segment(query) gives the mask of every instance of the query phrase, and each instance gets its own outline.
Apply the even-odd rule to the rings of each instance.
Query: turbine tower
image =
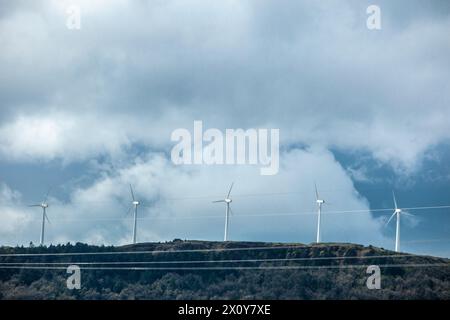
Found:
[[[395,208],[393,213],[386,224],[386,225],[389,224],[393,217],[396,216],[396,231],[395,248],[395,252],[399,252],[400,250],[400,218],[402,214],[409,216],[413,216],[413,215],[399,208],[398,207],[394,191],[392,193],[393,195],[393,199]]]
[[[225,198],[226,199],[213,201],[213,203],[217,203],[224,202],[226,205],[225,224],[224,237],[224,241],[228,241],[229,221],[229,216],[232,211],[231,210],[230,205],[232,201],[231,197],[230,199],[230,194],[234,184],[234,181],[231,185],[227,195],[226,196]]]
[[[134,216],[133,219],[134,221],[133,228],[132,243],[134,244],[136,243],[137,233],[137,209],[140,204],[140,202],[136,200],[134,194],[133,189],[131,183],[130,186],[130,191],[132,199],[131,206],[128,211],[127,214],[129,213],[132,208],[134,212]]]
[[[40,242],[41,247],[44,243],[45,237],[45,223],[46,219],[50,224],[50,221],[47,215],[46,211],[49,206],[48,202],[47,204],[47,199],[50,192],[50,189],[49,189],[44,199],[41,203],[29,205],[29,207],[41,207],[43,211],[42,218],[41,228],[40,241]]]
[[[320,199],[316,183],[315,186],[316,202],[318,206],[318,213],[317,228],[317,232],[316,243],[320,243],[321,241],[321,234],[320,230],[321,226],[321,212],[322,206],[325,202],[324,200]]]

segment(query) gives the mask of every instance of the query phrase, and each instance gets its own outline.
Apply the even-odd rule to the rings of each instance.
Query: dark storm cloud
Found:
[[[449,115],[449,77],[448,59],[450,48],[448,41],[449,9],[445,1],[426,2],[412,1],[380,2],[383,27],[382,31],[369,31],[366,27],[366,9],[370,2],[312,1],[230,1],[207,3],[201,1],[95,2],[79,2],[82,9],[82,28],[79,32],[65,29],[65,10],[69,2],[44,2],[38,7],[20,3],[6,8],[0,31],[0,38],[5,44],[0,60],[3,72],[0,78],[2,123],[14,121],[14,115],[36,115],[42,117],[65,113],[75,122],[74,127],[90,122],[78,116],[88,113],[103,119],[112,127],[119,123],[118,118],[129,119],[129,126],[120,126],[115,130],[129,137],[129,141],[155,143],[149,136],[168,136],[166,131],[146,133],[135,128],[145,126],[142,121],[154,123],[154,119],[166,129],[189,125],[196,118],[205,119],[210,126],[229,127],[275,126],[284,129],[283,142],[367,149],[383,161],[394,160],[411,167],[427,148],[449,138],[447,126],[441,119]]]

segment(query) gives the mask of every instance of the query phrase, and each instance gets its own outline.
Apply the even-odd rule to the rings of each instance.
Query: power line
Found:
[[[273,213],[251,214],[238,214],[234,217],[258,217],[291,216],[311,215],[315,215],[318,213],[315,211],[305,211],[303,212],[285,212]],[[159,217],[138,217],[137,220],[161,220],[184,219],[223,218],[222,216],[216,215],[202,215],[198,216],[187,216]],[[322,212],[325,214],[357,214],[374,212],[378,212],[393,211],[393,208],[380,208],[378,209],[370,209],[350,210],[328,211]],[[128,218],[123,218],[82,218],[84,219],[76,218],[52,218],[52,221],[120,221]],[[450,204],[445,206],[437,206],[417,207],[403,208],[403,210],[422,210],[443,209],[450,208]],[[38,218],[34,218],[31,220],[38,220]]]
[[[64,253],[34,253],[12,254],[0,254],[0,257],[28,256],[71,256],[75,255],[79,256],[86,255],[110,255],[119,254],[117,255],[126,254],[153,254],[176,253],[205,252],[222,251],[235,251],[258,250],[272,250],[279,249],[283,250],[288,249],[292,249],[307,248],[303,245],[293,245],[291,246],[277,246],[257,247],[235,248],[221,248],[199,249],[191,249],[169,250],[163,250],[141,251],[121,251],[115,252],[111,251],[99,252],[86,252]]]
[[[310,192],[268,192],[266,193],[258,193],[240,194],[232,196],[235,198],[248,197],[266,196],[275,195],[273,196],[282,195],[303,194],[307,194]],[[224,196],[222,195],[208,195],[204,196],[198,196],[176,197],[166,197],[157,199],[160,201],[170,201],[185,200],[208,199],[213,199]],[[117,202],[109,200],[102,201],[98,200],[96,201],[84,201],[81,203],[92,204],[116,204]],[[22,206],[21,204],[13,203],[4,203],[1,205],[10,206]],[[122,203],[124,201],[117,201]],[[29,202],[35,202],[34,200]],[[143,206],[149,206],[148,204]]]
[[[450,240],[450,238],[444,238],[440,239],[430,239],[412,240],[402,241],[402,243],[414,244],[415,243],[427,243],[444,242],[449,242]]]
[[[274,262],[297,261],[316,261],[339,260],[346,260],[351,259],[360,260],[358,259],[365,260],[387,258],[399,258],[403,257],[422,258],[426,258],[426,257],[408,254],[403,254],[399,255],[387,255],[365,256],[347,256],[325,257],[297,258],[276,258],[254,259],[242,259],[220,260],[200,260],[156,261],[126,261],[80,262],[0,262],[0,265],[64,265],[68,264],[85,265],[95,265],[99,264],[106,265],[115,265],[138,264],[174,264],[217,263],[239,263],[243,262],[247,263],[254,262]]]
[[[307,269],[340,269],[363,268],[369,267],[371,265],[332,265],[330,266],[264,266],[244,267],[240,266],[232,267],[84,267],[79,269],[88,270],[117,270],[134,271],[179,270],[201,271],[206,270],[284,270]],[[386,264],[376,265],[382,268],[408,268],[437,267],[450,267],[450,263],[437,263],[433,264]],[[0,266],[0,269],[27,269],[50,270],[65,270],[68,269],[64,267],[42,266]]]
[[[121,251],[113,252],[115,251],[93,252],[74,252],[52,253],[22,253],[0,254],[0,257],[22,257],[45,256],[70,256],[111,255],[144,254],[162,254],[185,253],[192,253],[197,252],[201,253],[214,252],[226,252],[241,251],[274,250],[304,249],[312,248],[305,245],[282,245],[280,246],[271,246],[253,247],[221,248],[195,249],[164,250],[156,250],[134,251]],[[394,254],[392,255],[381,255],[382,256],[393,257],[406,256],[419,257],[416,255],[409,254],[402,255]],[[343,258],[341,257],[317,257],[313,259]],[[320,247],[323,245],[319,244],[315,247]],[[363,256],[373,258],[374,256]],[[420,257],[427,257],[425,254]],[[347,258],[353,258],[352,256]]]
[[[450,208],[450,205],[443,205],[441,206],[430,206],[414,207],[406,208],[402,208],[402,210],[418,210],[435,209],[439,209]]]

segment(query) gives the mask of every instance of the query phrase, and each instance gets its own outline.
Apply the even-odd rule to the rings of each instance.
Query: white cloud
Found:
[[[326,211],[353,210],[364,210],[368,208],[368,202],[359,196],[345,172],[329,152],[322,150],[294,150],[282,154],[284,161],[277,176],[260,176],[257,166],[209,166],[175,167],[162,154],[152,154],[114,172],[107,172],[89,187],[73,191],[69,203],[61,203],[51,198],[48,215],[53,224],[48,227],[47,236],[50,242],[83,241],[98,243],[117,244],[130,243],[132,224],[131,215],[125,216],[131,200],[128,184],[133,183],[136,196],[143,202],[139,210],[138,241],[159,241],[177,238],[219,240],[223,237],[224,205],[210,202],[224,196],[231,182],[234,182],[230,238],[234,240],[249,240],[313,242],[315,238],[316,220],[316,211],[313,181],[317,181],[321,195],[331,204],[324,209],[323,224],[323,240],[379,244],[386,245],[381,222],[373,218],[370,213],[333,214]],[[29,235],[37,232],[35,223],[27,223],[27,233],[20,234],[20,241],[25,243],[31,240]],[[17,238],[7,237],[10,241],[19,241]]]
[[[21,200],[21,195],[17,191],[11,190],[5,183],[0,183],[0,221],[2,221],[0,224],[0,236],[2,240],[6,238],[13,239],[16,235],[24,230],[24,229],[32,220],[29,214],[29,210],[25,210],[21,205],[20,198]]]
[[[79,116],[69,117],[63,114],[55,114],[51,116],[20,116],[14,122],[4,125],[0,130],[0,151],[6,158],[13,159],[20,159],[23,161],[33,161],[42,159],[46,160],[56,158],[74,160],[85,160],[92,156],[96,156],[104,153],[113,154],[119,152],[122,147],[130,144],[125,134],[116,130],[116,126],[100,121],[89,116]]]

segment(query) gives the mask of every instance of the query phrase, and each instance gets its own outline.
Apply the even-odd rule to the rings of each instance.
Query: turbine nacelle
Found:
[[[325,200],[324,200],[319,197],[319,194],[316,183],[315,185],[315,191],[316,199],[316,203],[320,205],[325,203]]]
[[[43,209],[42,214],[41,234],[40,237],[40,244],[42,245],[44,244],[45,232],[45,223],[46,219],[50,224],[50,221],[47,215],[46,210],[49,206],[49,205],[47,202],[47,201],[51,188],[50,188],[41,203],[33,204],[27,206],[30,207],[39,207]]]
[[[396,227],[395,248],[396,253],[400,251],[400,219],[401,215],[412,216],[414,216],[413,215],[406,211],[404,211],[398,207],[398,206],[394,191],[392,191],[394,206],[394,211],[390,218],[388,220],[386,224],[389,224],[391,220],[392,220],[395,216],[397,220]]]
[[[130,186],[130,190],[132,201],[132,205],[136,206],[140,205],[140,202],[137,200],[136,200],[133,189],[131,183]]]
[[[321,214],[322,206],[325,202],[324,200],[320,198],[319,194],[316,183],[315,185],[315,190],[316,202],[318,205],[317,227],[316,243],[320,243],[321,241]]]
[[[223,202],[227,203],[231,203],[232,201],[233,200],[228,198],[223,200],[225,201]]]

